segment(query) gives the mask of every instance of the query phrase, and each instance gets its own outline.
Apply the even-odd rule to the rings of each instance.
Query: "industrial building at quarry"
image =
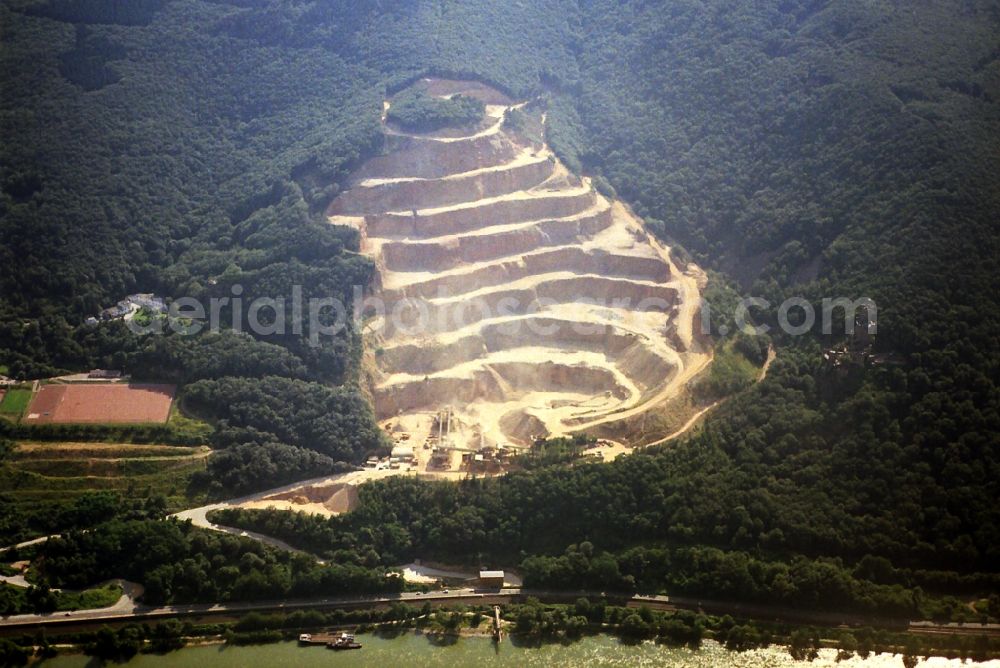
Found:
[[[527,446],[536,438],[601,428],[604,434],[668,400],[711,360],[711,346],[694,331],[704,277],[695,265],[679,266],[668,249],[646,232],[640,220],[621,203],[598,193],[588,178],[571,173],[545,144],[543,110],[510,100],[481,84],[424,80],[436,95],[469,94],[486,102],[486,117],[478,128],[462,133],[407,134],[386,124],[387,152],[365,164],[328,211],[331,223],[351,225],[360,231],[362,251],[376,260],[378,275],[375,290],[385,309],[364,323],[375,409],[384,426],[407,437],[406,454],[420,459],[421,445],[440,458],[453,450],[466,456]]]

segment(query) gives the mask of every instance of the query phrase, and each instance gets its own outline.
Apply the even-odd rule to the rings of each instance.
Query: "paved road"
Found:
[[[31,585],[25,578],[23,574],[8,576],[0,576],[0,583],[4,583],[21,588],[29,588]]]
[[[182,521],[190,520],[194,526],[240,536],[252,538],[260,542],[282,550],[299,553],[304,553],[281,540],[256,532],[215,524],[207,519],[207,514],[215,510],[231,507],[236,504],[229,502],[221,502],[183,511],[171,516]]]
[[[132,602],[128,604],[119,603],[109,608],[38,614],[14,615],[0,618],[0,634],[7,630],[44,625],[71,625],[83,622],[121,622],[183,617],[221,615],[259,611],[287,610],[317,608],[352,608],[388,605],[398,602],[421,605],[426,601],[437,603],[459,603],[468,604],[485,601],[508,601],[517,594],[517,590],[505,590],[486,592],[469,589],[458,589],[445,592],[434,592],[425,594],[412,592],[380,596],[331,597],[311,599],[297,599],[219,604],[199,604],[156,606],[149,606]]]
[[[117,615],[132,616],[145,607],[137,602],[145,590],[143,585],[118,578],[106,581],[98,584],[94,588],[101,588],[112,584],[119,586],[122,590],[122,595],[113,605],[102,608],[40,614],[11,615],[0,618],[0,631],[5,625],[42,624],[62,620],[78,620],[91,618],[100,619]],[[26,580],[23,585],[16,582],[12,582],[10,577],[2,580],[16,586],[32,586]],[[61,590],[55,587],[53,591],[60,592],[75,593],[77,590]]]
[[[11,546],[0,547],[0,553],[5,552],[11,549],[27,547],[33,545],[45,542],[50,536],[43,536],[41,537],[19,543]]]
[[[168,618],[222,616],[257,611],[275,611],[305,609],[352,609],[385,606],[400,602],[418,606],[426,602],[437,604],[490,605],[517,602],[531,596],[545,602],[572,602],[581,597],[596,599],[606,594],[592,591],[558,592],[510,588],[499,590],[460,589],[426,593],[409,592],[379,596],[334,597],[233,603],[150,606],[135,603],[133,590],[112,608],[34,615],[19,615],[0,618],[0,636],[43,626],[69,627],[99,623],[150,621]],[[687,597],[608,595],[607,598],[615,604],[636,607],[646,606],[656,610],[695,610],[713,614],[728,614],[765,621],[780,621],[827,626],[878,626],[924,634],[940,634],[1000,636],[1000,624],[937,624],[932,622],[866,617],[829,611],[811,611],[706,600]],[[132,583],[122,582],[124,588]]]
[[[278,487],[258,492],[241,497],[182,511],[169,516],[183,521],[188,519],[197,527],[228,533],[233,535],[249,537],[279,549],[301,553],[301,551],[278,539],[264,534],[216,524],[208,520],[207,515],[212,511],[240,506],[245,503],[264,500],[275,495],[310,486],[331,486],[337,484],[355,484],[400,474],[400,470],[383,470],[363,469],[299,481]]]

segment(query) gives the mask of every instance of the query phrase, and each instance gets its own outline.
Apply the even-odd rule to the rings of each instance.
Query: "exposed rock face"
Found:
[[[375,406],[381,418],[451,407],[465,423],[476,425],[487,443],[527,442],[534,436],[580,430],[633,417],[666,399],[708,361],[693,331],[700,300],[694,266],[680,272],[664,247],[653,239],[625,207],[598,194],[586,180],[569,173],[544,144],[532,142],[503,126],[507,105],[489,105],[492,122],[470,136],[409,136],[388,130],[390,152],[365,164],[352,185],[330,205],[330,222],[357,226],[362,236],[362,251],[374,257],[379,267],[378,314],[366,329],[370,342],[379,348]]]

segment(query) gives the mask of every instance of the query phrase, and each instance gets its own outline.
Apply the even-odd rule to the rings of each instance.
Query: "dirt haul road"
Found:
[[[530,444],[534,437],[569,433],[621,421],[652,409],[672,397],[713,359],[695,332],[704,276],[694,264],[679,268],[667,248],[651,237],[626,206],[597,192],[589,180],[570,173],[541,140],[544,117],[523,105],[488,104],[488,120],[465,136],[410,135],[387,128],[389,152],[366,163],[328,211],[332,223],[356,226],[362,237],[362,251],[376,260],[381,307],[366,328],[366,341],[376,352],[373,395],[379,419],[395,420],[452,408],[448,445],[475,450],[509,444]],[[440,95],[463,92],[463,82],[436,80],[430,84]],[[514,107],[528,122],[506,123]],[[522,130],[534,122],[537,132]]]

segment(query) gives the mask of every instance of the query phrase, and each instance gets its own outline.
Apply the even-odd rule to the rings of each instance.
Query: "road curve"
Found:
[[[680,428],[674,432],[657,440],[639,447],[647,447],[659,445],[675,439],[690,431],[705,414],[730,398],[729,396],[714,402],[704,407],[697,412]],[[755,383],[759,383],[766,378],[768,371],[776,356],[775,350],[772,344],[768,349],[766,360],[761,368],[757,377]]]

